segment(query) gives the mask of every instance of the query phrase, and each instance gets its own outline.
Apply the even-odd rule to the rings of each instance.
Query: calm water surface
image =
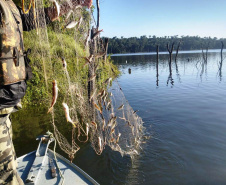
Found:
[[[146,132],[152,137],[142,145],[143,150],[133,161],[127,156],[121,157],[119,153],[114,152],[107,148],[101,156],[97,156],[88,144],[84,145],[77,154],[74,163],[84,170],[101,184],[125,184],[162,185],[219,184],[226,184],[226,85],[225,81],[226,75],[226,66],[223,60],[223,65],[221,70],[219,70],[220,52],[211,52],[208,56],[208,61],[204,63],[201,53],[184,53],[179,55],[177,62],[173,60],[171,68],[169,68],[167,55],[160,55],[157,76],[156,55],[113,56],[112,58],[123,74],[117,79],[127,99],[134,110],[139,110],[137,114],[143,119]],[[31,140],[26,138],[31,138],[51,127],[46,116],[46,110],[37,109],[28,115],[25,110],[14,116],[15,135],[15,145],[18,156],[35,149],[37,145],[34,140],[34,145],[26,147]],[[26,123],[24,128],[20,123],[28,119],[31,121]],[[129,68],[131,69],[131,74],[127,73]]]
[[[155,56],[128,56],[112,57],[120,68],[123,74],[118,80],[126,97],[133,108],[139,110],[138,114],[143,118],[144,124],[148,131],[152,136],[143,147],[143,152],[135,162],[128,177],[127,183],[138,184],[226,184],[226,101],[226,87],[224,75],[226,69],[223,64],[221,74],[219,70],[220,53],[209,53],[208,60],[205,64],[202,58],[202,54],[196,53],[180,54],[177,63],[173,60],[171,70],[173,75],[170,75],[170,69],[168,64],[167,55],[160,55],[160,60],[158,68],[159,75],[157,80]],[[130,75],[128,72],[128,68],[132,71]]]

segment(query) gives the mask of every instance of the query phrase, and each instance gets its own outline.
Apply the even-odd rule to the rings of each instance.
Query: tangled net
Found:
[[[97,97],[94,104],[96,109],[97,125],[93,124],[91,126],[92,131],[90,140],[93,147],[97,154],[101,154],[105,146],[108,145],[113,150],[120,152],[122,156],[125,155],[129,155],[131,156],[139,154],[140,146],[142,142],[143,132],[144,129],[142,120],[136,113],[129,104],[124,95],[117,81],[112,83],[111,87],[109,87],[108,91],[102,90],[98,93]]]
[[[36,10],[34,23],[36,28],[33,32],[29,33],[29,37],[32,37],[34,41],[33,46],[33,52],[35,57],[36,63],[34,63],[34,71],[43,70],[43,75],[49,95],[47,101],[51,106],[50,110],[52,117],[52,122],[55,137],[60,147],[69,157],[72,160],[75,154],[80,148],[78,143],[85,142],[90,142],[93,148],[99,156],[102,152],[107,144],[113,150],[118,151],[123,155],[128,155],[132,156],[138,154],[143,134],[143,124],[142,120],[130,106],[123,94],[117,82],[112,80],[116,77],[114,67],[109,61],[105,61],[102,57],[106,54],[104,41],[99,36],[100,30],[90,27],[95,22],[91,18],[91,13],[81,6],[74,7],[73,4],[76,0],[59,1],[54,3],[60,6],[65,3],[69,9],[68,13],[60,17],[60,19],[46,27],[46,19],[44,13],[44,4],[42,0],[35,0],[35,10]],[[53,6],[52,2],[46,1],[45,6]],[[67,136],[63,135],[61,131],[66,131]],[[71,138],[71,143],[67,140]],[[58,120],[64,120],[63,122]]]

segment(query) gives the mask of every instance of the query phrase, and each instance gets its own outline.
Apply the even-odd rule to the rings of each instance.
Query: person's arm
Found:
[[[79,6],[85,6],[89,8],[92,6],[92,0],[72,0],[71,2],[71,6],[66,2],[60,5],[59,17],[58,12],[56,6],[55,6],[44,8],[44,11],[46,24],[48,24],[51,22],[56,20],[57,18],[68,13],[71,9],[74,9]],[[23,24],[23,30],[25,31],[29,31],[35,29],[34,19],[33,10],[31,9],[28,14],[24,14],[22,10],[22,8],[18,7],[21,17]],[[44,27],[44,25],[39,25],[40,27]]]

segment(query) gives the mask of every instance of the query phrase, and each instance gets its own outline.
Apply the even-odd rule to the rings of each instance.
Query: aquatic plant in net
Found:
[[[106,145],[110,146],[113,150],[118,151],[123,155],[127,154],[131,156],[138,154],[143,133],[143,124],[141,118],[139,118],[126,100],[117,82],[112,82],[117,77],[118,73],[117,69],[110,60],[104,60],[103,56],[106,55],[106,46],[103,40],[99,36],[102,30],[90,27],[94,21],[89,11],[82,6],[86,1],[69,0],[65,1],[49,1],[35,0],[34,17],[33,22],[35,29],[29,33],[25,33],[25,44],[30,46],[32,49],[31,59],[33,68],[34,78],[31,82],[32,91],[31,88],[27,96],[33,101],[31,97],[39,97],[44,103],[49,105],[47,112],[51,115],[51,120],[55,137],[60,147],[69,157],[72,161],[75,153],[81,148],[79,146],[81,142],[90,142],[96,153],[100,155],[103,151]],[[48,7],[53,7],[50,11],[55,11],[56,16],[55,21],[51,23],[46,20],[45,14]]]

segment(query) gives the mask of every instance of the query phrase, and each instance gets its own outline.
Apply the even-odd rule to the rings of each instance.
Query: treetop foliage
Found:
[[[216,37],[213,38],[209,37],[189,36],[184,36],[178,37],[178,35],[172,36],[157,37],[156,35],[150,36],[143,35],[145,36],[135,37],[126,38],[122,37],[120,38],[114,37],[110,39],[109,40],[108,54],[109,53],[113,54],[118,53],[127,53],[148,52],[155,52],[156,50],[156,46],[159,45],[159,51],[167,51],[167,43],[171,44],[170,45],[174,42],[174,47],[175,49],[180,41],[181,41],[180,50],[195,50],[206,49],[207,47],[210,49],[220,49],[221,47],[221,42],[222,40],[225,44],[226,43],[226,39],[225,38],[219,39]]]

